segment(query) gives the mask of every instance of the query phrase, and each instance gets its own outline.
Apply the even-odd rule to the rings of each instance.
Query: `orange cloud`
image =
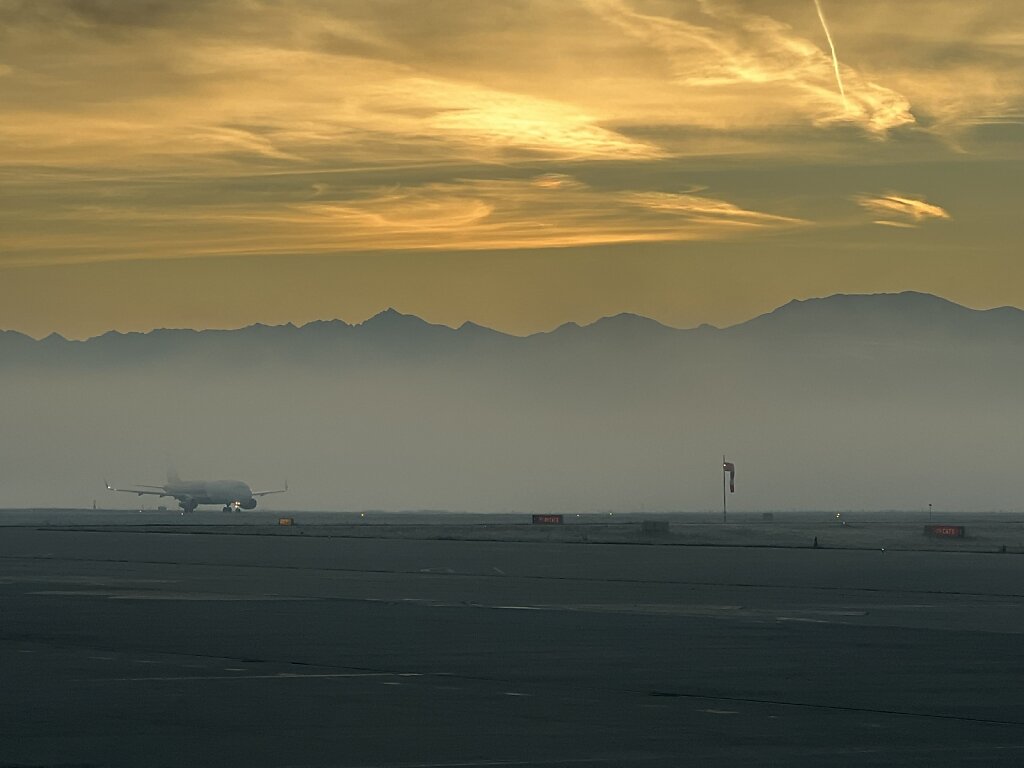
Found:
[[[948,212],[939,206],[932,204],[920,199],[896,193],[889,193],[879,196],[860,196],[856,198],[858,204],[873,215],[881,217],[873,222],[882,225],[898,227],[914,227],[930,219],[948,220],[952,218]]]
[[[774,124],[798,115],[817,125],[848,121],[877,134],[915,122],[907,97],[869,78],[855,68],[841,62],[834,64],[830,53],[814,41],[796,32],[789,24],[765,15],[754,14],[728,3],[702,2],[699,21],[639,11],[627,0],[587,0],[596,14],[664,54],[679,86],[717,92],[724,108],[707,117],[749,124]],[[762,109],[759,116],[744,110],[741,103],[731,104],[732,100],[752,102]],[[835,74],[841,70],[846,89],[845,97],[836,89]]]
[[[776,230],[807,226],[807,221],[745,208],[704,194],[598,190],[564,174],[546,174],[526,179],[475,179],[380,188],[332,199],[324,187],[311,190],[304,201],[274,203],[242,202],[168,208],[102,200],[51,214],[45,232],[11,239],[12,251],[0,265],[14,266],[34,264],[260,254],[414,250],[491,250],[525,248],[550,248],[611,243],[728,240]]]

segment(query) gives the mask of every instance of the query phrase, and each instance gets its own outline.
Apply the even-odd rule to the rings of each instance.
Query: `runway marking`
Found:
[[[104,597],[111,600],[191,601],[243,602],[254,601],[314,601],[320,599],[316,597],[284,596],[276,595],[255,595],[214,593],[140,592],[131,591],[95,590],[41,590],[27,593],[33,595],[84,597]]]
[[[103,577],[68,575],[58,577],[38,576],[14,576],[0,578],[0,584],[43,584],[84,585],[98,587],[114,588],[121,584],[126,587],[149,584],[171,584],[180,583],[180,579],[129,578]]]
[[[707,709],[700,709],[696,711],[709,714],[722,715],[732,715],[739,714],[739,711],[730,710],[714,709],[711,708]]]
[[[529,697],[532,695],[527,693],[515,692],[504,692],[503,695],[513,697]]]
[[[775,620],[782,622],[793,622],[808,623],[827,624],[832,623],[827,620],[804,617],[793,617],[777,616]]]
[[[540,611],[552,611],[564,609],[564,608],[557,606],[527,606],[505,605],[491,605],[477,604],[476,607],[481,607],[502,610]]]
[[[176,676],[126,677],[94,679],[90,682],[147,682],[180,681],[231,680],[246,680],[257,679],[280,680],[309,679],[358,678],[393,677],[419,677],[424,675],[416,673],[364,672],[366,673],[333,673],[311,674],[285,673],[241,675],[196,675]],[[401,683],[390,683],[396,685]]]
[[[961,590],[888,587],[868,587],[851,585],[827,586],[800,584],[774,584],[701,580],[614,577],[605,578],[541,575],[515,575],[513,578],[532,581],[550,581],[584,583],[649,584],[706,587],[718,587],[769,590],[788,590],[880,594],[897,593],[903,595],[933,595],[967,597],[1024,598],[1023,592],[981,592]],[[234,563],[116,558],[92,558],[63,555],[51,559],[63,562],[106,563],[141,565],[163,565],[179,567],[200,567],[268,571],[272,570],[336,573],[379,574],[391,575],[412,574],[424,572],[399,569],[351,568],[332,566],[313,566]],[[973,555],[982,556],[992,554],[986,551],[964,552],[960,553],[941,550],[907,550],[908,553]],[[27,561],[52,560],[40,555],[19,555],[1,554],[0,560]],[[495,574],[485,573],[448,574],[465,578],[500,578]],[[56,528],[56,532],[110,533],[102,530]],[[152,531],[117,531],[121,533],[133,533],[163,535]],[[193,535],[195,532],[165,532],[177,535]],[[282,598],[287,599],[318,599],[314,598]],[[459,540],[471,542],[476,540]]]
[[[501,575],[506,575],[504,571],[497,567],[493,567],[492,570],[498,574]]]
[[[771,699],[737,696],[714,695],[686,692],[660,691],[647,691],[648,696],[671,698],[773,706],[800,709],[858,713],[866,714],[918,718],[945,721],[967,722],[1020,727],[1024,725],[1022,721],[1009,720],[934,712],[927,712],[842,705],[834,705],[777,699]]]
[[[386,763],[358,766],[352,768],[485,768],[502,766],[510,768],[535,766],[557,766],[581,763],[593,764],[598,763],[608,763],[618,765],[641,762],[662,761],[666,759],[666,755],[643,755],[639,756],[621,755],[616,756],[586,757],[567,757],[533,760],[479,760],[448,762]]]

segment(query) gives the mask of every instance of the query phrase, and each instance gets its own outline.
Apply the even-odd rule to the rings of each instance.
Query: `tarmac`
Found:
[[[541,539],[530,525],[500,539],[446,521],[431,528],[420,518],[369,534],[364,523],[276,525],[276,515],[156,520],[99,512],[68,522],[54,513],[0,513],[0,766],[285,766],[309,768],[443,768],[487,766],[679,766],[686,765],[863,766],[1020,765],[1024,760],[1024,656],[1024,557],[992,547],[943,551],[861,547],[766,546],[745,533],[711,545],[678,538],[675,522],[664,546],[643,540],[600,543],[569,524]]]

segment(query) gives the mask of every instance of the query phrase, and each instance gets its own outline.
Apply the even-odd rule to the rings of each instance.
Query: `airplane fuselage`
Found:
[[[198,505],[217,505],[245,509],[255,509],[257,501],[248,485],[244,482],[232,480],[214,480],[212,481],[182,481],[170,482],[163,487],[166,495],[176,498],[183,508],[194,508]]]

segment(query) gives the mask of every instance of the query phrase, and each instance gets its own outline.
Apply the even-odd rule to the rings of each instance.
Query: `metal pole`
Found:
[[[722,456],[722,474],[723,496],[723,523],[727,523],[727,494],[725,470],[725,455]]]

